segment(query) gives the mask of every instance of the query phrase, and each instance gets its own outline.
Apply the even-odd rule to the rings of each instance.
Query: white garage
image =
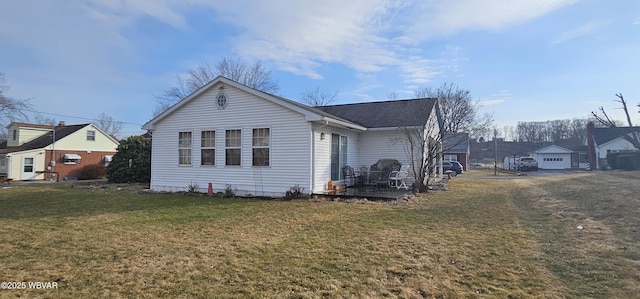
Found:
[[[550,145],[539,150],[535,151],[535,155],[538,165],[540,169],[570,169],[572,165],[572,155],[573,151],[560,146],[554,145]]]

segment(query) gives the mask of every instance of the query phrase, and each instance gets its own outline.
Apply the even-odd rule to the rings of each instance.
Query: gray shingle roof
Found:
[[[405,126],[421,126],[426,123],[436,102],[436,99],[430,98],[388,101],[349,104],[325,106],[315,107],[315,108],[337,117],[347,120],[367,128],[379,128]]]
[[[628,134],[632,132],[640,132],[640,127],[619,127],[615,128],[594,128],[594,132],[596,144],[601,145],[608,142],[621,137],[624,134]]]
[[[447,153],[467,153],[469,150],[469,133],[454,133],[452,134],[445,134],[443,137],[443,150]]]
[[[14,147],[6,147],[6,143],[2,144],[5,146],[4,148],[0,147],[0,154],[16,152],[36,149],[43,148],[51,144],[53,142],[51,133],[45,133],[45,134],[20,146]],[[56,126],[55,128],[56,140],[59,140],[89,125],[90,124],[81,124],[77,125]]]

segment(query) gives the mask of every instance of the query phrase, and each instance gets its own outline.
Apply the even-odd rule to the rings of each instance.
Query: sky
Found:
[[[636,105],[640,102],[640,0],[447,0],[337,0],[315,1],[285,0],[254,1],[244,0],[0,0],[0,69],[11,88],[4,94],[17,98],[29,98],[37,114],[68,123],[87,123],[103,112],[125,123],[119,137],[143,133],[140,127],[152,117],[157,95],[177,84],[176,76],[204,62],[214,65],[221,57],[240,58],[251,62],[260,60],[272,73],[280,88],[277,95],[298,101],[304,92],[318,88],[329,93],[337,92],[335,104],[386,100],[392,91],[400,99],[413,98],[416,89],[426,87],[436,88],[446,82],[471,91],[471,96],[481,104],[480,113],[493,113],[496,127],[515,126],[518,121],[542,121],[560,119],[585,118],[602,106],[617,120],[625,120],[614,95],[621,92],[629,104],[634,123],[640,126],[640,114]]]

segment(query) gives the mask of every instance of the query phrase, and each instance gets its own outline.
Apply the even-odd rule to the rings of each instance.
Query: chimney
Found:
[[[60,121],[58,125],[59,126],[65,126],[65,121]]]
[[[593,122],[589,122],[587,125],[587,156],[589,163],[589,170],[592,170],[597,168],[597,159],[595,149],[595,126]]]

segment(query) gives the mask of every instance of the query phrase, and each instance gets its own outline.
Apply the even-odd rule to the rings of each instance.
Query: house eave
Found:
[[[346,128],[355,130],[360,131],[366,131],[367,129],[368,128],[362,126],[347,122],[327,117],[322,117],[321,121],[325,121],[330,124],[346,127]]]

